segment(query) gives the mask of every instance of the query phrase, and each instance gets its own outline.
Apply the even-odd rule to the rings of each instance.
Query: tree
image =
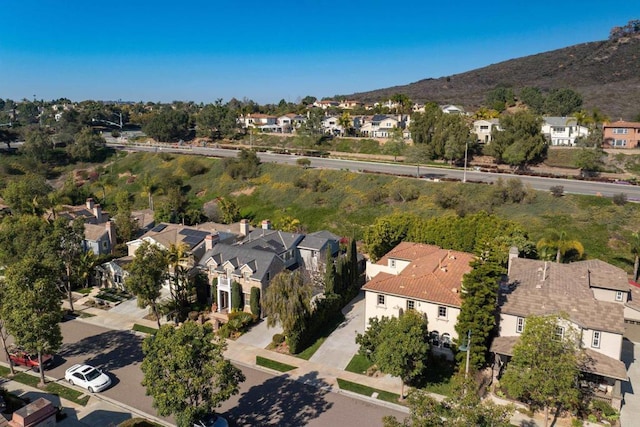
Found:
[[[131,216],[132,210],[132,202],[130,193],[126,191],[120,191],[116,194],[115,199],[116,211],[114,217],[115,229],[116,227],[117,240],[121,242],[127,242],[132,240],[136,235],[139,228],[136,220]]]
[[[397,161],[397,157],[402,154],[405,144],[403,137],[401,128],[393,128],[390,137],[384,144],[383,149],[383,153],[394,157],[394,162]]]
[[[135,252],[134,260],[128,265],[129,276],[124,284],[130,292],[138,297],[138,303],[143,307],[150,306],[157,321],[158,327],[160,327],[160,317],[158,309],[158,300],[161,294],[161,290],[165,280],[167,267],[168,266],[166,252],[158,246],[144,241]]]
[[[208,104],[204,106],[196,116],[197,132],[197,136],[208,137],[214,139],[220,139],[224,137],[232,137],[236,133],[237,125],[237,111],[232,109],[227,105],[222,105],[222,99],[217,99],[214,104]]]
[[[555,256],[555,261],[558,263],[565,261],[566,258],[580,260],[584,253],[584,248],[581,242],[577,240],[569,238],[568,234],[564,231],[548,230],[547,235],[538,241],[536,245],[539,253],[547,253],[551,250]]]
[[[175,415],[178,427],[192,427],[197,419],[213,411],[223,402],[239,392],[239,384],[246,379],[241,371],[224,358],[223,354],[226,348],[226,343],[223,338],[215,334],[210,324],[200,325],[192,321],[188,321],[178,328],[171,325],[163,325],[155,335],[149,336],[143,343],[144,359],[141,366],[144,376],[142,383],[146,388],[148,395],[152,396],[154,405],[162,416]]]
[[[579,396],[579,392],[576,387],[579,372],[578,368],[579,358],[577,345],[579,338],[577,332],[567,321],[566,316],[552,315],[548,316],[533,316],[527,317],[524,330],[519,340],[513,348],[513,355],[500,382],[510,395],[528,403],[532,409],[543,408],[545,412],[545,427],[548,422],[548,413],[549,407],[571,407],[575,405]]]
[[[5,356],[5,360],[8,362],[11,375],[15,375],[15,371],[13,363],[11,363],[8,347],[7,341],[9,337],[9,334],[5,326],[5,322],[3,316],[3,310],[2,305],[6,298],[3,296],[4,286],[0,286],[0,339],[2,342],[3,351]],[[2,284],[0,281],[0,285]]]
[[[489,340],[496,323],[496,309],[498,294],[498,284],[504,269],[495,263],[478,259],[471,263],[472,270],[463,276],[461,299],[462,299],[461,310],[455,328],[461,341],[467,336],[470,330],[471,343],[465,343],[470,346],[469,355],[470,367],[479,368],[485,364],[488,351]],[[463,359],[467,356],[465,352],[459,352],[458,356]]]
[[[186,138],[189,132],[189,117],[188,113],[182,110],[175,110],[170,108],[156,113],[153,113],[147,122],[143,124],[142,129],[146,134],[158,141],[176,141],[180,139]]]
[[[353,121],[350,114],[347,112],[343,112],[341,116],[338,119],[338,123],[342,129],[342,136],[346,136],[350,135],[353,128]]]
[[[27,213],[35,215],[41,215],[48,206],[49,202],[48,196],[53,190],[49,184],[40,175],[30,174],[9,182],[2,193],[5,201],[9,206],[14,214],[22,214]]]
[[[41,163],[45,163],[51,160],[53,156],[53,147],[51,139],[47,132],[38,128],[38,129],[28,131],[26,135],[24,143],[20,149],[29,157]]]
[[[79,264],[84,252],[84,223],[82,219],[76,219],[71,222],[65,217],[59,217],[54,222],[53,229],[54,237],[57,242],[57,254],[64,265],[65,273],[63,277],[62,286],[65,292],[69,302],[71,312],[74,311],[72,292],[75,284],[74,266]]]
[[[103,150],[106,145],[106,142],[102,136],[95,134],[91,128],[87,127],[82,129],[79,134],[75,135],[75,141],[67,146],[67,152],[71,157],[73,159],[77,161],[94,161],[100,158]]]
[[[170,244],[169,250],[165,252],[167,257],[166,261],[168,268],[168,275],[170,283],[170,291],[176,312],[177,320],[181,321],[186,318],[189,302],[189,297],[191,293],[191,282],[188,274],[192,260],[192,255],[190,252],[190,248],[186,243]]]
[[[607,154],[599,147],[594,148],[583,148],[575,154],[574,161],[574,165],[580,169],[583,175],[589,175],[600,170],[604,165],[603,157]]]
[[[250,293],[250,305],[251,313],[260,319],[261,313],[261,301],[260,303],[261,295],[260,288],[253,286]]]
[[[218,200],[218,206],[221,216],[222,223],[229,224],[236,222],[240,219],[240,213],[238,205],[234,199],[221,197]]]
[[[542,114],[544,106],[544,96],[541,92],[539,88],[533,87],[523,87],[520,91],[519,99],[531,109],[533,113],[538,114]]]
[[[479,385],[474,377],[458,372],[452,379],[452,389],[451,396],[444,400],[444,405],[448,408],[447,415],[447,425],[455,427],[477,426],[478,427],[507,427],[511,426],[511,417],[514,411],[513,405],[500,405],[495,403],[489,399],[482,401],[479,394]]]
[[[582,96],[574,90],[565,88],[566,89],[554,89],[545,97],[544,108],[547,115],[565,117],[579,110],[583,103]]]
[[[426,362],[429,352],[427,321],[423,315],[413,310],[409,310],[399,317],[383,318],[377,323],[370,318],[370,328],[375,328],[370,333],[368,329],[364,335],[358,334],[355,341],[361,345],[360,352],[368,355],[381,371],[394,376],[400,377],[402,382],[401,397],[404,398],[404,385],[422,374],[426,368]]]
[[[396,214],[391,216],[378,218],[375,223],[368,227],[364,231],[364,239],[367,251],[369,255],[374,262],[388,252],[406,237],[412,219],[409,215],[403,214]]]
[[[62,343],[62,336],[59,323],[62,321],[63,315],[60,305],[59,293],[57,289],[57,283],[62,273],[58,263],[51,263],[48,259],[38,258],[29,253],[22,259],[8,267],[5,274],[4,288],[2,294],[3,299],[0,316],[4,320],[6,329],[14,338],[17,344],[24,348],[28,352],[37,354],[39,364],[42,366],[42,355],[57,351]],[[45,385],[44,370],[40,369],[40,384]]]
[[[514,94],[512,88],[500,87],[496,87],[487,94],[486,99],[486,103],[488,107],[501,112],[505,110],[508,107],[514,104]]]
[[[231,285],[231,307],[232,311],[241,311],[243,307],[243,296],[242,287],[237,281],[233,281]]]
[[[263,302],[265,311],[268,316],[267,321],[268,326],[271,327],[279,323],[282,327],[286,337],[293,331],[302,327],[311,310],[310,305],[310,301],[312,294],[312,290],[310,285],[304,283],[302,276],[299,271],[292,272],[286,271],[282,271],[276,275],[266,289]]]
[[[401,423],[394,416],[387,416],[383,418],[383,427],[443,427],[448,425],[442,415],[443,409],[440,403],[423,390],[415,389],[408,394],[407,401],[407,405],[410,411],[410,416]]]
[[[525,167],[529,164],[544,160],[548,144],[541,132],[541,119],[526,111],[520,111],[513,114],[506,114],[502,117],[500,122],[503,130],[494,130],[492,134],[492,142],[485,149],[486,153],[492,156],[499,162],[505,162],[513,166],[521,168]]]
[[[331,253],[328,249],[326,252],[325,265],[325,271],[323,280],[324,284],[324,291],[325,295],[331,294],[335,293],[336,271],[334,259]]]

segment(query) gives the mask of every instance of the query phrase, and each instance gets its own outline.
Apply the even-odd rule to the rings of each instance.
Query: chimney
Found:
[[[94,201],[93,198],[87,198],[86,201],[86,205],[87,209],[92,210],[93,210],[94,205]]]
[[[270,230],[271,228],[271,221],[267,219],[262,221],[262,229],[265,230]]]
[[[249,221],[246,219],[242,219],[240,222],[240,232],[241,236],[246,237],[249,233],[249,226],[250,228]]]
[[[112,254],[115,253],[116,239],[116,231],[114,225],[112,221],[106,221],[105,226],[106,230],[109,237],[111,252]]]
[[[508,260],[508,270],[507,275],[510,275],[512,260],[519,257],[519,252],[518,247],[514,246],[509,249]]]
[[[96,204],[94,205],[93,206],[93,214],[96,219],[98,225],[99,224],[103,222],[103,220],[102,212],[100,204]]]
[[[205,251],[208,251],[212,249],[215,244],[219,241],[219,235],[216,231],[215,233],[207,235],[205,238]]]

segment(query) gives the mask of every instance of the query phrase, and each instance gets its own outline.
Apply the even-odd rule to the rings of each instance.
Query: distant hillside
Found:
[[[640,111],[640,33],[635,35],[606,41],[585,43],[543,53],[506,61],[463,73],[435,79],[426,79],[406,85],[353,94],[347,97],[367,102],[374,102],[389,98],[393,94],[400,93],[405,94],[417,102],[433,101],[439,104],[453,104],[460,105],[469,110],[474,110],[484,102],[486,93],[499,86],[512,87],[517,95],[519,89],[523,87],[537,87],[544,91],[559,88],[568,88],[578,91],[583,97],[585,108],[590,109],[596,107],[613,119],[621,119],[632,120]]]

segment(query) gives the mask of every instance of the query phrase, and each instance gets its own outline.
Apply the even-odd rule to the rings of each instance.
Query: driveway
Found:
[[[637,359],[640,351],[640,343],[634,343],[624,338],[622,349],[622,361],[625,363],[629,380],[622,385],[623,399],[623,405],[621,409],[621,423],[622,427],[632,427],[638,425],[638,414],[640,414],[640,361]]]
[[[324,342],[310,359],[313,362],[330,366],[344,370],[353,357],[358,351],[359,347],[355,342],[356,334],[364,332],[365,320],[365,309],[364,292],[361,291],[359,295],[350,302],[342,311],[345,317],[345,319],[338,327]]]

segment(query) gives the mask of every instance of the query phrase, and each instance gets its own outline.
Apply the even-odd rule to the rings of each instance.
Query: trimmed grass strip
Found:
[[[142,332],[148,334],[154,335],[157,331],[157,329],[155,328],[150,327],[138,324],[134,324],[132,328],[133,331]]]
[[[276,370],[280,372],[287,372],[298,367],[279,362],[259,356],[256,356],[256,364],[270,369]]]
[[[80,405],[85,406],[88,402],[90,397],[83,392],[75,390],[55,382],[48,382],[45,386],[44,390],[50,393]],[[18,372],[11,380],[36,388],[37,388],[40,380],[39,376],[32,375],[25,372]],[[10,371],[6,368],[7,373],[2,375],[6,377]]]
[[[372,396],[374,392],[378,394],[377,399],[392,403],[398,404],[402,404],[399,400],[400,396],[397,394],[363,385],[339,378],[337,380],[338,384],[341,389],[349,391],[370,397]]]

